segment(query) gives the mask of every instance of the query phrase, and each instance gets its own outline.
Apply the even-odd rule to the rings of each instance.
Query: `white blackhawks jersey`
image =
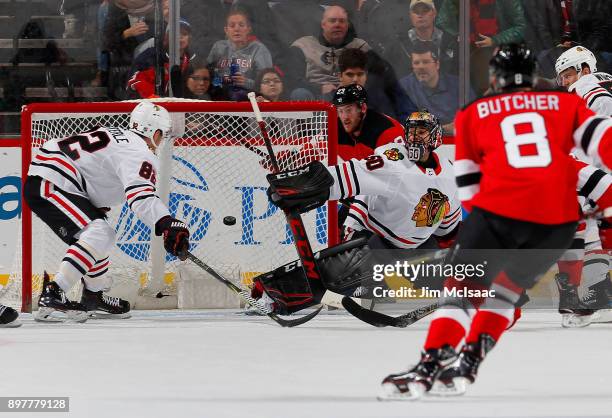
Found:
[[[363,160],[351,160],[328,168],[335,181],[330,193],[331,200],[355,197],[345,225],[357,230],[367,229],[386,239],[398,248],[416,248],[433,235],[442,237],[453,231],[462,218],[462,213],[452,163],[447,159],[432,153],[438,164],[436,169],[423,169],[408,159],[406,148],[400,144],[390,143],[375,149],[374,154]]]
[[[86,197],[98,208],[110,208],[127,202],[131,210],[145,223],[152,227],[160,218],[169,214],[167,207],[163,204],[156,194],[156,174],[158,170],[158,159],[149,149],[143,139],[135,133],[119,128],[102,127],[66,138],[49,140],[40,148],[30,165],[28,176],[38,176],[49,181],[64,191]]]
[[[608,116],[612,116],[612,75],[601,72],[583,75],[574,83],[569,88],[570,93],[574,91],[587,102],[588,107],[596,113]]]

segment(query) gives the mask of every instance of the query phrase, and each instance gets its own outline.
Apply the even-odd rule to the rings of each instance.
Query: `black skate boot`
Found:
[[[105,319],[126,319],[131,317],[130,310],[130,303],[127,301],[117,297],[108,296],[101,291],[94,292],[89,290],[84,286],[81,299],[81,303],[86,309],[90,318]]]
[[[18,327],[22,325],[18,318],[18,312],[12,308],[4,305],[0,305],[0,328],[9,328]]]
[[[487,334],[480,334],[478,342],[474,343],[465,344],[458,356],[457,363],[444,369],[439,375],[430,393],[431,395],[444,396],[456,396],[464,394],[467,390],[467,386],[475,381],[480,363],[483,361],[486,355],[494,346],[495,342],[491,336]]]
[[[595,310],[590,308],[581,301],[578,295],[578,291],[577,286],[569,284],[569,275],[565,273],[559,273],[554,277],[559,291],[559,312],[562,316],[562,326],[569,328],[584,327],[591,324]]]
[[[431,349],[422,353],[420,362],[410,370],[402,373],[394,374],[388,376],[383,380],[378,398],[380,400],[414,400],[422,397],[424,393],[430,390],[434,381],[442,370],[457,359],[457,355],[453,347],[446,345],[439,349]]]
[[[612,322],[612,283],[608,274],[604,280],[589,287],[586,293],[581,300],[583,304],[596,311],[592,319],[592,323],[605,323]]]
[[[68,300],[64,292],[55,281],[50,281],[48,274],[44,271],[43,288],[38,303],[38,310],[35,316],[35,321],[46,322],[62,322],[66,320],[71,320],[77,322],[85,322],[87,319],[87,313],[85,308],[78,302]],[[61,312],[60,316],[56,315]]]

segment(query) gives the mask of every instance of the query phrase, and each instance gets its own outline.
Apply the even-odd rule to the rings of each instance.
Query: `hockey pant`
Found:
[[[110,278],[104,277],[109,265],[109,254],[115,242],[115,230],[107,223],[105,211],[96,207],[86,197],[66,192],[38,176],[28,176],[24,186],[24,197],[30,208],[68,247],[62,259],[54,279],[63,290],[67,293],[82,277],[87,289],[94,291],[104,290],[111,287]]]
[[[496,341],[510,323],[514,320],[515,308],[524,289],[531,289],[539,279],[570,246],[576,231],[577,223],[573,222],[559,225],[546,225],[520,221],[499,216],[475,207],[459,232],[457,241],[445,262],[453,266],[485,265],[484,276],[469,279],[449,278],[445,284],[445,296],[440,301],[440,307],[434,314],[424,349],[439,348],[446,344],[456,347],[464,337],[467,342],[476,342],[480,334],[487,333]],[[473,296],[461,297],[451,291],[471,292]],[[486,292],[490,290],[495,290],[494,295]]]
[[[319,303],[327,290],[343,295],[365,298],[372,298],[372,289],[376,286],[386,287],[386,283],[374,280],[375,265],[386,265],[408,259],[420,259],[417,262],[434,257],[439,251],[433,250],[396,249],[392,250],[381,241],[377,235],[369,238],[360,237],[316,253],[314,258],[321,276],[321,281],[308,279],[302,269],[299,261],[294,261],[254,278],[254,296],[261,296],[257,293],[263,290],[276,302],[276,312],[283,314],[289,314]],[[444,257],[440,257],[432,262],[439,263]],[[422,283],[414,282],[415,287],[420,287]],[[440,288],[443,280],[438,279]],[[429,283],[429,287],[438,287]]]

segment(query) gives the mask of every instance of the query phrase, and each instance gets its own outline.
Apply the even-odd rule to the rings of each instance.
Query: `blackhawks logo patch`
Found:
[[[400,153],[399,149],[397,148],[392,148],[385,151],[384,150],[384,155],[386,156],[388,160],[395,161],[402,160],[404,157],[404,155]]]
[[[450,207],[449,198],[437,189],[428,188],[427,193],[422,196],[415,208],[411,219],[415,222],[417,227],[430,227],[436,224],[444,218],[450,211]]]

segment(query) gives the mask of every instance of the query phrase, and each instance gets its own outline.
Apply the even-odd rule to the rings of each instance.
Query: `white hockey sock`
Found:
[[[94,265],[83,278],[85,283],[85,287],[89,290],[94,292],[103,291],[110,289],[112,283],[110,278],[104,275],[107,273],[110,262],[108,256],[98,261]]]
[[[96,264],[96,260],[92,250],[87,248],[85,244],[79,241],[68,248],[60,265],[58,273],[56,274],[55,281],[65,292],[69,292],[76,283]]]

